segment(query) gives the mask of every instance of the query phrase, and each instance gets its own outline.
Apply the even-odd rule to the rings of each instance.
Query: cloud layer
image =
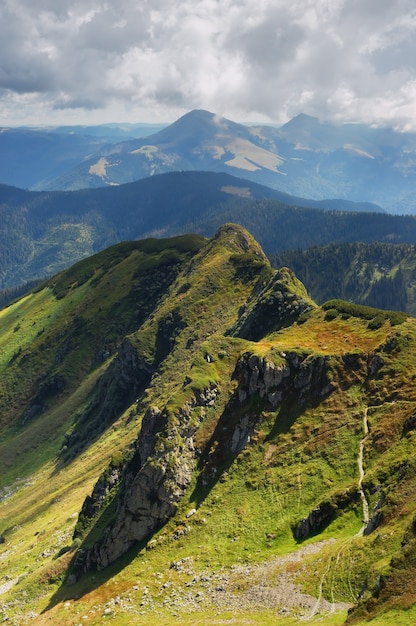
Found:
[[[117,0],[0,0],[0,125],[23,123],[114,121],[171,121],[191,108],[204,108],[238,121],[259,120],[282,122],[301,112],[327,118],[381,124],[385,123],[416,130],[416,11],[413,0],[280,0],[179,0]]]

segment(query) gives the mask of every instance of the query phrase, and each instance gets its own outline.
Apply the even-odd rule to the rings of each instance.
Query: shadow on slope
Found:
[[[78,600],[100,588],[118,574],[132,562],[146,546],[151,538],[151,536],[148,540],[138,543],[113,563],[104,569],[99,571],[93,571],[85,574],[73,584],[69,575],[60,586],[50,599],[46,607],[43,609],[42,614],[46,614],[61,602],[65,602],[71,600]],[[76,554],[68,566],[69,571],[76,558]]]

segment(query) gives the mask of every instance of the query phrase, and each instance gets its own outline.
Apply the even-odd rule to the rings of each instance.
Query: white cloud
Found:
[[[192,108],[205,108],[237,121],[266,120],[280,122],[301,112],[344,120],[399,124],[416,130],[416,36],[416,11],[411,0],[294,0],[257,0],[179,0],[173,3],[166,0],[59,0],[0,0],[0,100],[1,124],[29,122],[40,123],[57,119],[68,122],[125,120],[130,121],[171,120]]]

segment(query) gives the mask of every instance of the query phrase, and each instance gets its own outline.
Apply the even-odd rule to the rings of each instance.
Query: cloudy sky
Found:
[[[147,122],[170,122],[191,109],[204,108],[239,122],[256,121],[282,123],[301,112],[327,119],[394,125],[416,131],[416,6],[413,0],[233,0],[0,0],[0,125],[59,123],[98,123],[114,121]]]

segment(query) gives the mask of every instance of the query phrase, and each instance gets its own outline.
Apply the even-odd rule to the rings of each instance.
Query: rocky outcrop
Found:
[[[105,530],[103,539],[87,551],[78,555],[73,575],[94,567],[101,569],[113,562],[135,544],[146,540],[168,520],[176,511],[178,503],[190,484],[195,467],[194,434],[204,414],[204,406],[211,405],[216,395],[212,387],[197,393],[173,415],[155,406],[150,407],[144,416],[134,456],[125,468],[119,491],[116,516],[113,524]]]
[[[240,384],[238,388],[238,398],[240,402],[244,402],[248,398],[257,392],[261,398],[266,397],[272,406],[276,407],[281,403],[282,397],[282,391],[280,388],[284,380],[290,376],[290,367],[285,361],[280,365],[276,366],[273,361],[258,357],[254,355],[246,355],[239,360],[235,373],[236,377],[240,378]]]
[[[371,352],[368,358],[368,374],[371,378],[372,377],[376,376],[383,366],[384,365],[384,361],[382,357],[376,352]]]
[[[218,423],[211,438],[203,452],[200,464],[199,484],[203,490],[213,484],[234,459],[250,442],[262,417],[262,412],[257,402],[251,407],[251,400],[257,397],[265,408],[277,410],[283,403],[294,403],[301,407],[313,404],[320,401],[333,390],[333,385],[329,377],[329,357],[309,355],[305,353],[288,352],[280,354],[276,363],[270,356],[263,357],[250,353],[243,354],[238,361],[233,376],[238,382],[237,387]]]
[[[336,508],[334,504],[330,502],[324,502],[312,510],[307,517],[303,518],[293,529],[293,535],[296,541],[301,541],[322,531],[335,517]]]
[[[189,486],[197,468],[194,435],[205,414],[205,407],[214,407],[219,389],[212,384],[209,388],[193,391],[191,397],[173,414],[166,409],[161,410],[156,406],[149,407],[145,413],[133,456],[125,467],[118,491],[117,504],[114,520],[105,530],[100,541],[87,551],[78,555],[74,572],[78,574],[94,567],[101,569],[113,562],[135,544],[146,541],[175,513],[180,500]],[[233,460],[250,442],[261,417],[261,411],[249,409],[251,397],[257,396],[274,410],[284,402],[296,402],[302,407],[321,399],[332,390],[327,357],[310,355],[306,353],[284,352],[276,359],[246,353],[238,360],[234,373],[237,387],[218,423],[211,439],[202,453],[199,468],[199,480],[202,487],[209,486]],[[118,369],[118,379],[128,381],[128,372],[137,372],[139,365],[138,358],[127,344],[124,349],[125,360],[120,361],[120,354],[112,370]]]
[[[259,293],[254,294],[240,310],[239,319],[230,331],[232,335],[255,341],[259,340],[267,334],[288,326],[299,319],[302,314],[312,309],[316,306],[309,297],[304,287],[289,269],[283,268],[275,273]]]
[[[116,463],[112,461],[109,466],[102,474],[95,485],[92,494],[87,496],[84,501],[73,535],[73,539],[76,539],[84,534],[94,519],[104,507],[111,492],[119,483],[121,475],[121,469],[122,463]]]
[[[152,366],[147,363],[142,359],[133,345],[128,338],[125,338],[120,345],[116,356],[100,380],[100,387],[103,404],[106,405],[106,397],[110,395],[111,404],[123,397],[131,398],[138,393],[145,383],[149,381],[154,370]]]
[[[135,399],[147,387],[154,369],[142,359],[129,339],[125,338],[120,345],[116,355],[97,382],[92,395],[93,399],[83,412],[79,416],[72,432],[66,435],[62,445],[61,456],[65,462],[78,454],[95,438],[103,432]]]
[[[334,495],[330,500],[323,501],[311,511],[306,517],[302,519],[292,527],[292,532],[295,540],[302,541],[321,532],[334,520],[340,510],[344,510],[359,501],[359,494],[355,489]]]
[[[384,503],[386,498],[383,491],[380,496],[373,509],[371,517],[368,522],[363,532],[364,536],[371,534],[375,530],[380,526],[383,521],[384,516],[381,510],[380,510]]]
[[[260,398],[264,398],[275,408],[281,405],[282,401],[295,400],[298,405],[302,406],[317,399],[321,399],[333,390],[333,385],[329,379],[328,372],[329,357],[310,355],[306,353],[289,352],[280,354],[281,362],[277,364],[269,358],[248,354],[243,355],[238,362],[234,376],[240,380],[237,392],[240,403],[244,402],[246,398],[258,394]]]

